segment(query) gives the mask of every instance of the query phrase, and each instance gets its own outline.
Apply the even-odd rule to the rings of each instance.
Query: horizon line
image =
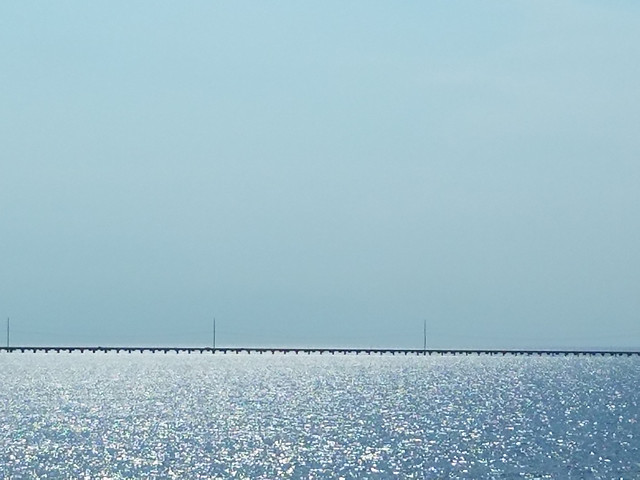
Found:
[[[244,353],[249,354],[253,353],[262,354],[266,353],[299,354],[323,353],[336,354],[360,354],[439,355],[511,355],[516,356],[539,355],[552,355],[631,356],[640,356],[640,349],[509,349],[499,348],[487,349],[465,348],[429,348],[417,349],[395,348],[364,348],[342,347],[202,347],[177,346],[42,346],[14,346],[0,347],[0,352],[9,353],[19,352],[24,353],[51,352],[60,353],[89,352],[94,353],[99,352],[132,353],[136,352],[165,353],[173,352],[177,353]]]

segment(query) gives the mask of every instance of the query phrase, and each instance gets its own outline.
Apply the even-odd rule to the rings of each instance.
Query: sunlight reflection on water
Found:
[[[640,362],[639,358],[531,357],[366,357],[344,356],[97,354],[0,354],[0,473],[3,478],[257,478],[640,478]]]

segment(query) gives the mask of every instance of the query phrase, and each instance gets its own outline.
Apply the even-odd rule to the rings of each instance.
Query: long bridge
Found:
[[[0,346],[0,353],[118,353],[145,353],[226,354],[285,354],[370,355],[417,355],[421,356],[440,355],[460,356],[465,355],[517,356],[640,356],[640,351],[598,350],[508,349],[396,349],[374,348],[319,348],[233,347],[220,348],[204,347],[131,346]]]

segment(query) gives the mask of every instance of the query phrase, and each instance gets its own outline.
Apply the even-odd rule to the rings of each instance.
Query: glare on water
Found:
[[[470,478],[640,478],[640,362],[639,358],[576,357],[402,357],[243,355],[81,354],[12,354],[0,354],[0,478],[254,478]]]

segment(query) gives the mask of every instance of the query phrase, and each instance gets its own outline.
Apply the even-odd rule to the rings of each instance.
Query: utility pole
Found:
[[[427,346],[427,335],[426,324],[426,320],[425,318],[423,325],[423,352],[426,352]]]
[[[212,347],[215,351],[216,345],[216,321],[214,316],[213,321],[213,332],[212,343]]]

